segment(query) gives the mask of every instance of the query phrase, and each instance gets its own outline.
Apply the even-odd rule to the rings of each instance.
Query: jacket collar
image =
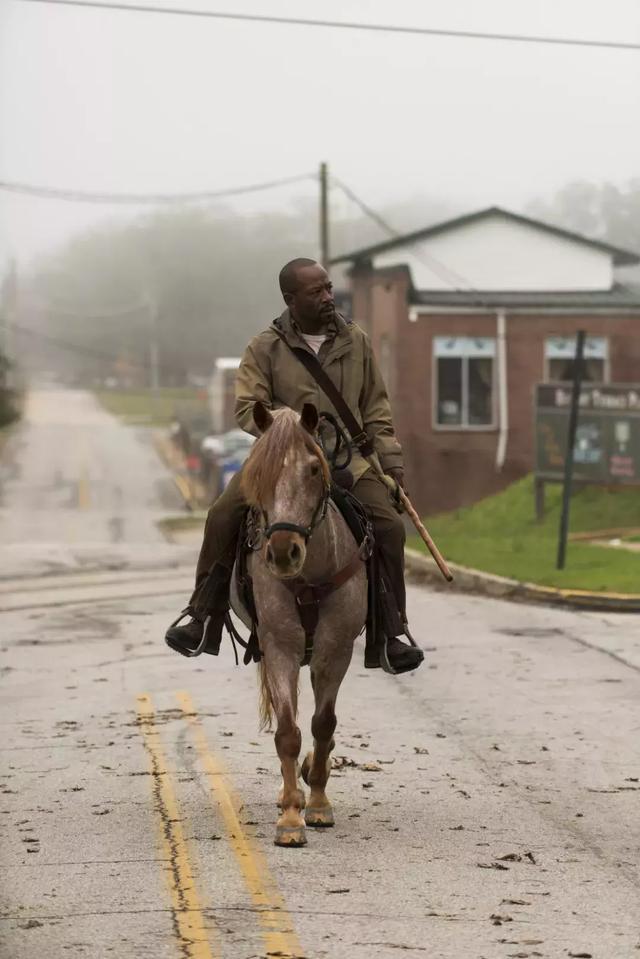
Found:
[[[287,307],[280,316],[273,321],[273,326],[277,328],[287,339],[291,345],[297,346],[301,345],[305,347],[308,346],[302,338],[300,329],[291,314]],[[327,330],[327,334],[330,339],[335,339],[350,335],[349,322],[340,314],[336,312],[333,318],[328,325]]]

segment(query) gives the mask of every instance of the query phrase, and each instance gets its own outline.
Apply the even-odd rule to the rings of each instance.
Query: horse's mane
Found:
[[[299,417],[292,409],[284,408],[273,412],[273,422],[255,443],[242,471],[242,490],[249,505],[262,507],[272,496],[285,464],[286,457],[296,457],[299,452],[308,452],[318,457],[327,487],[331,481],[329,467],[321,449],[310,434],[300,423]]]

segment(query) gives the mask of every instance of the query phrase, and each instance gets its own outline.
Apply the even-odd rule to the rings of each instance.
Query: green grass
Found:
[[[185,514],[178,514],[166,516],[159,520],[157,525],[164,531],[170,533],[174,531],[178,531],[203,528],[207,515],[207,510],[198,510]]]
[[[515,483],[501,493],[481,501],[472,506],[430,518],[426,526],[446,558],[459,564],[522,581],[557,587],[640,594],[640,553],[594,545],[584,542],[568,542],[565,570],[555,570],[561,494],[560,484],[548,484],[546,490],[546,514],[543,523],[537,524],[534,517],[533,481],[531,476]],[[574,494],[571,505],[570,532],[640,527],[640,489],[588,487]],[[419,537],[411,537],[409,546],[426,551]]]
[[[101,404],[110,412],[130,424],[145,424],[157,426],[166,426],[174,420],[178,411],[187,408],[202,412],[206,411],[206,403],[199,390],[188,388],[161,388],[156,397],[151,389],[131,390],[98,390],[95,395]]]

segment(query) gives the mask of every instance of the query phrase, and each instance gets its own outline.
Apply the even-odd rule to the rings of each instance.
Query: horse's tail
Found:
[[[259,679],[260,685],[259,708],[260,731],[271,731],[273,723],[273,703],[267,677],[267,672],[264,657],[259,660]]]

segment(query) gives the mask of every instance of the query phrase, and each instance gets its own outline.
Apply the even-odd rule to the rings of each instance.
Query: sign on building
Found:
[[[578,422],[574,452],[574,481],[595,484],[640,484],[640,384],[611,385],[589,383],[581,387]],[[563,481],[572,384],[562,383],[544,383],[536,387],[536,433],[535,472],[537,481]]]

